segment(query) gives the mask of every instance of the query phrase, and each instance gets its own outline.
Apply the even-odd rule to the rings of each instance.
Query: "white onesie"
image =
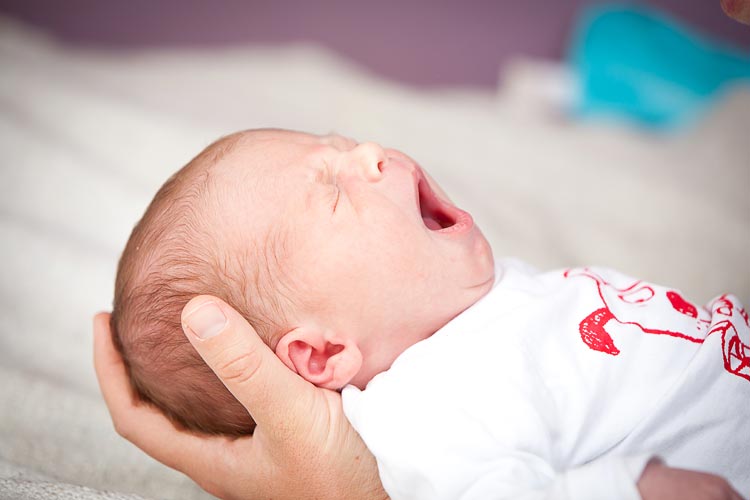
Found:
[[[639,499],[636,483],[648,459],[657,455],[670,466],[711,472],[727,478],[744,496],[750,492],[750,331],[747,314],[734,296],[720,296],[703,309],[687,301],[678,291],[637,280],[607,269],[585,268],[539,273],[517,261],[500,261],[495,286],[488,294],[433,335],[405,351],[387,372],[377,375],[363,392],[349,385],[343,392],[344,411],[377,460],[382,483],[393,500],[594,499]]]

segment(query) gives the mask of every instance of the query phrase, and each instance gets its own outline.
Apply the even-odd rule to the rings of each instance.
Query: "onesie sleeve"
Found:
[[[640,477],[645,466],[652,457],[650,453],[628,457],[604,457],[579,467],[574,468],[557,475],[551,484],[541,496],[528,496],[529,500],[533,498],[583,500],[596,500],[604,498],[628,500],[641,500],[637,487],[637,482]],[[527,498],[525,495],[519,498]]]
[[[383,486],[393,500],[539,500],[543,499],[598,500],[605,498],[616,500],[639,500],[636,483],[650,455],[627,457],[605,457],[575,468],[565,467],[555,448],[556,440],[562,430],[558,428],[555,407],[547,390],[518,365],[524,360],[495,353],[491,358],[498,366],[492,380],[503,380],[502,384],[487,384],[472,375],[486,374],[486,367],[475,372],[473,364],[461,367],[464,371],[459,385],[446,369],[445,375],[420,363],[420,359],[410,359],[408,372],[396,365],[393,373],[382,374],[375,378],[364,392],[350,386],[343,390],[345,413],[376,458]],[[478,355],[471,362],[478,365],[491,359]],[[425,359],[435,359],[435,353],[426,353]],[[419,358],[419,350],[409,355]],[[466,380],[477,381],[467,385]]]
[[[465,500],[587,500],[600,500],[604,498],[614,500],[641,500],[637,487],[637,481],[650,455],[633,457],[604,457],[582,466],[565,471],[556,475],[546,484],[539,487],[531,487],[518,481],[523,475],[509,473],[509,469],[490,471],[487,475],[480,477],[464,491],[451,498]],[[393,500],[416,498],[407,494],[402,496],[400,492],[397,496],[392,496]],[[640,469],[636,478],[631,477],[633,469]],[[440,496],[432,498],[449,498]]]
[[[414,408],[428,409],[426,404],[409,406],[411,415],[389,411],[378,413],[378,424],[369,425],[362,420],[372,422],[373,412],[358,413],[368,405],[360,405],[357,396],[364,394],[353,388],[346,388],[345,397],[348,416],[376,457],[382,484],[392,500],[600,500],[604,498],[615,500],[640,500],[636,484],[651,455],[627,457],[605,457],[576,468],[557,471],[545,454],[548,443],[540,427],[524,436],[524,430],[531,430],[537,423],[532,415],[527,415],[530,426],[517,428],[516,441],[509,445],[500,443],[489,425],[477,433],[475,427],[441,428],[445,415],[434,415],[434,419],[421,420],[436,408],[423,412]],[[414,427],[408,424],[413,418],[424,421],[421,426]]]

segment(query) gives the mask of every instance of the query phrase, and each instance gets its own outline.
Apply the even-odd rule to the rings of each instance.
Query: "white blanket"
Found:
[[[209,497],[184,477],[154,462],[115,434],[97,388],[91,360],[91,316],[110,307],[116,262],[130,231],[161,182],[217,136],[242,128],[275,126],[321,133],[334,131],[400,148],[414,157],[444,185],[457,203],[472,211],[499,255],[518,255],[540,268],[600,264],[677,288],[697,303],[725,290],[750,298],[750,275],[747,252],[750,247],[750,93],[736,92],[698,126],[677,135],[658,137],[628,128],[572,123],[545,114],[524,112],[516,94],[461,90],[423,91],[384,81],[327,52],[311,46],[242,47],[212,51],[105,52],[70,48],[0,17],[0,387],[0,498],[122,498],[103,490],[154,498],[192,499]]]

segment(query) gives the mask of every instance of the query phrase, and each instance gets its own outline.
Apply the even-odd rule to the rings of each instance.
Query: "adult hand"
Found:
[[[637,484],[638,489],[643,500],[743,500],[742,496],[722,477],[706,473],[669,467],[657,461],[652,461],[645,468]]]
[[[130,386],[123,361],[112,342],[108,313],[100,313],[94,317],[94,362],[99,384],[117,432],[157,460],[188,475],[208,492],[221,498],[244,499],[314,499],[381,500],[387,498],[379,479],[374,458],[344,416],[340,395],[332,391],[316,388],[289,370],[261,340],[243,317],[221,300],[210,296],[197,296],[186,305],[182,314],[183,327],[190,342],[231,392],[248,410],[257,423],[253,436],[238,438],[199,435],[178,429],[157,409],[139,401]]]
[[[729,16],[742,23],[750,25],[750,0],[721,0],[721,6],[725,13]]]

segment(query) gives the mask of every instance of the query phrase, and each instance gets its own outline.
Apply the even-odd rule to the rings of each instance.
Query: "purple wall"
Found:
[[[562,56],[571,23],[581,6],[598,2],[591,0],[466,0],[381,0],[375,1],[331,0],[315,1],[293,0],[262,1],[256,0],[0,0],[0,11],[46,28],[65,40],[77,43],[121,47],[168,45],[215,45],[236,42],[273,43],[295,41],[317,41],[385,76],[420,85],[460,84],[490,87],[495,86],[499,64],[518,54],[555,58]],[[652,0],[645,3],[661,8],[704,32],[750,49],[750,28],[734,22],[722,13],[719,0]]]

